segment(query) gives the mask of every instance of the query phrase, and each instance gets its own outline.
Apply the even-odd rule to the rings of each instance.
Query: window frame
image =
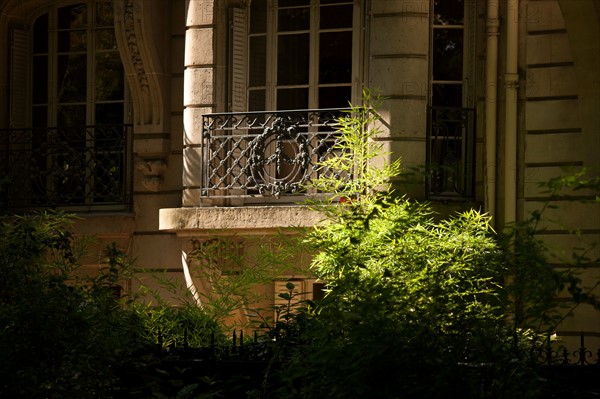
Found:
[[[354,103],[360,99],[362,77],[364,73],[363,59],[362,55],[364,51],[364,2],[343,0],[329,4],[320,4],[319,0],[311,0],[307,6],[292,6],[278,7],[277,0],[266,0],[266,32],[251,33],[250,29],[251,5],[246,10],[246,53],[247,57],[244,80],[245,84],[245,109],[240,109],[230,102],[230,111],[251,111],[278,110],[278,90],[284,89],[303,88],[307,89],[307,106],[300,109],[315,109],[324,108],[319,102],[319,89],[330,87],[350,87],[350,102]],[[350,81],[346,83],[319,83],[319,34],[332,32],[352,32],[352,47]],[[309,43],[308,82],[304,84],[279,84],[277,79],[278,69],[277,51],[279,37],[307,32],[309,36]],[[320,28],[320,7],[328,7],[338,5],[352,5],[352,26],[348,28]],[[279,10],[297,8],[308,7],[310,13],[308,29],[294,30],[282,32],[277,32]],[[250,86],[251,59],[253,55],[251,51],[251,39],[258,37],[265,37],[265,85]],[[252,107],[251,100],[251,93],[264,90],[264,107]],[[345,107],[349,104],[340,104],[340,107]],[[235,78],[231,85],[236,85]]]
[[[12,211],[43,209],[49,207],[75,212],[104,211],[129,211],[132,203],[132,156],[131,99],[124,68],[122,72],[122,92],[117,99],[96,99],[97,81],[96,56],[111,52],[123,66],[115,35],[110,48],[96,47],[96,34],[103,29],[115,29],[114,17],[105,20],[106,24],[96,24],[97,5],[103,3],[114,5],[111,0],[55,2],[30,14],[24,29],[15,28],[11,30],[21,36],[24,43],[24,59],[15,59],[15,54],[11,53],[11,79],[14,70],[23,69],[26,82],[18,92],[11,92],[10,106],[11,122],[7,138],[10,142],[16,137],[31,137],[26,145],[20,138],[7,148],[7,153],[11,153],[8,159],[16,159],[17,153],[27,151],[29,159],[35,156],[35,134],[56,135],[62,129],[68,130],[74,128],[81,129],[81,135],[77,140],[84,143],[82,159],[95,162],[85,166],[85,170],[79,174],[85,177],[82,198],[75,200],[67,194],[65,202],[55,203],[57,189],[52,172],[48,172],[45,183],[40,188],[40,198],[47,198],[39,202],[34,201],[34,190],[32,185],[18,191],[26,196],[13,197],[8,193],[7,208]],[[86,55],[85,78],[86,93],[85,102],[67,103],[86,106],[85,125],[69,125],[58,127],[59,102],[58,83],[59,56],[74,53]],[[59,32],[68,30],[58,30],[59,9],[79,4],[86,6],[85,46],[81,51],[59,51]],[[116,157],[115,164],[120,172],[118,177],[112,177],[113,172],[105,170],[102,176],[110,174],[112,180],[103,184],[118,185],[116,196],[104,191],[98,191],[95,171],[99,160]],[[99,104],[119,103],[122,107],[122,118],[118,124],[99,123],[94,115]],[[45,99],[34,105],[34,59],[37,55],[45,58],[45,77],[41,81],[45,88]],[[48,20],[45,46],[41,52],[34,52],[35,23],[45,16]],[[105,140],[115,134],[123,134],[123,146],[116,150],[114,146],[103,147],[107,144],[97,144],[97,140]],[[23,176],[23,171],[9,171],[10,180],[22,185],[24,177],[28,182],[31,176]],[[33,109],[37,104],[45,115],[35,127]],[[55,170],[57,166],[47,157],[44,170]],[[19,111],[14,108],[23,99],[26,105]],[[102,129],[111,133],[102,139]],[[44,159],[35,158],[37,163],[43,165]],[[89,158],[92,153],[105,158]],[[11,81],[11,85],[16,86],[16,82]]]
[[[476,127],[475,68],[475,49],[476,15],[477,9],[475,0],[463,0],[463,17],[462,24],[439,25],[435,23],[435,0],[430,0],[430,9],[429,74],[427,136],[426,162],[427,166],[426,183],[426,194],[429,200],[454,201],[470,201],[475,199],[475,165]],[[435,60],[434,41],[436,29],[461,29],[463,33],[462,38],[462,80],[442,79],[434,79],[434,66]],[[449,123],[455,125],[462,124],[460,140],[461,153],[457,169],[453,170],[442,164],[441,166],[433,162],[439,147],[445,148],[449,140],[456,140],[456,136],[438,136],[438,130],[435,126],[436,114],[439,110],[443,115],[460,114],[460,118]],[[434,104],[435,85],[461,85],[461,105]],[[452,176],[456,173],[463,185],[462,189],[436,191],[435,187],[436,173],[442,177],[448,170]]]

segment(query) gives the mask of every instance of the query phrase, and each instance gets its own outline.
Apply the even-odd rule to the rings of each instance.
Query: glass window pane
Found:
[[[58,29],[66,29],[81,28],[87,26],[87,4],[77,4],[70,6],[62,7],[58,9]]]
[[[110,50],[117,50],[117,46],[114,31],[111,27],[110,29],[101,29],[96,31],[95,40],[96,41],[95,46],[97,49]]]
[[[33,67],[32,96],[32,100],[33,104],[44,104],[48,102],[48,56],[33,56]]]
[[[61,32],[58,32],[58,51],[62,52],[87,51],[87,35],[85,31],[65,31]]]
[[[251,4],[250,17],[250,33],[266,33],[266,0],[252,0]]]
[[[279,7],[296,6],[310,5],[310,0],[278,0],[278,3]]]
[[[432,90],[432,105],[435,106],[461,107],[463,106],[462,95],[462,84],[434,84]]]
[[[107,53],[98,53],[96,56],[96,73],[95,80],[96,100],[98,101],[109,100],[122,100],[124,97],[124,76],[120,61],[119,54],[115,52],[111,52]]]
[[[434,25],[463,25],[464,21],[464,0],[434,0]]]
[[[248,107],[249,111],[263,111],[266,109],[265,104],[265,90],[251,90],[249,93],[249,102]]]
[[[113,26],[114,22],[113,21],[113,6],[112,1],[103,1],[105,2],[100,2],[96,4],[96,22],[97,26]]]
[[[43,105],[44,106],[33,106],[32,109],[32,127],[47,127],[47,106]]]
[[[33,29],[33,54],[48,53],[48,14],[45,14],[36,19]]]
[[[463,29],[434,29],[433,36],[433,54],[432,58],[433,68],[433,80],[449,80],[462,81],[463,77]]]
[[[309,34],[298,34],[294,35],[280,35],[278,39],[277,69],[277,85],[302,84],[308,84],[309,68]]]
[[[62,127],[81,127],[86,125],[86,105],[62,105],[57,107],[57,126]]]
[[[352,1],[334,0],[320,0],[320,4],[338,4],[343,3],[352,4]]]
[[[287,31],[308,30],[310,27],[310,10],[307,6],[302,8],[297,8],[283,9],[279,10],[278,17],[278,31],[281,32]]]
[[[304,109],[308,108],[308,89],[302,88],[296,88],[292,89],[281,89],[277,90],[277,110],[283,110]]]
[[[122,124],[124,119],[124,107],[123,103],[110,103],[108,104],[96,104],[95,109],[95,125],[105,125]]]
[[[319,89],[319,101],[318,108],[344,108],[348,107],[351,99],[351,87],[347,86],[343,86],[341,87],[327,87]]]
[[[250,61],[249,82],[249,86],[264,86],[266,81],[266,37],[264,36],[250,37]]]
[[[330,32],[320,34],[319,65],[319,83],[351,83],[352,58],[352,32]]]
[[[347,5],[325,6],[320,8],[320,29],[343,28],[351,28],[353,20],[353,4]]]
[[[86,59],[86,55],[58,55],[57,97],[59,103],[86,101],[86,80],[87,74]]]

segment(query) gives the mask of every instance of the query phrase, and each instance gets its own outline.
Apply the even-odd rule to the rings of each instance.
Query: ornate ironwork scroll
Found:
[[[319,165],[323,160],[334,155],[334,149],[339,136],[336,130],[336,118],[340,116],[341,109],[328,109],[326,110],[306,110],[236,113],[211,114],[203,116],[202,191],[204,196],[223,197],[257,195],[278,197],[300,193],[310,180],[322,174],[337,173]],[[348,178],[340,175],[341,179]]]

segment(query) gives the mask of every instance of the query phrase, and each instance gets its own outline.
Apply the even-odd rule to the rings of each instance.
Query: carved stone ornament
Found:
[[[155,37],[160,32],[154,32],[152,28],[156,26],[151,8],[156,7],[158,3],[145,0],[115,0],[115,32],[119,50],[130,89],[134,111],[133,115],[134,131],[138,133],[150,133],[163,132],[164,114],[164,75]]]
[[[150,191],[155,192],[159,191],[164,180],[163,176],[167,168],[167,163],[162,159],[145,159],[137,158],[135,163],[136,169],[141,172],[143,176],[142,183],[145,188]]]

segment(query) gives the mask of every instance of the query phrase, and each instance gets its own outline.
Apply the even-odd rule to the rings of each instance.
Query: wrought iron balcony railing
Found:
[[[131,125],[104,125],[99,126],[19,129],[0,130],[0,204],[3,210],[14,212],[39,208],[67,208],[75,210],[124,210],[131,204]]]
[[[203,138],[201,170],[202,182],[202,197],[233,197],[272,196],[277,198],[297,195],[303,191],[307,182],[323,174],[337,176],[341,179],[348,179],[352,176],[342,176],[339,172],[323,167],[319,163],[337,153],[335,146],[339,139],[339,135],[336,131],[336,119],[341,115],[342,109],[314,109],[306,110],[233,113],[208,114],[203,116]]]
[[[442,107],[429,107],[428,112],[427,153],[428,176],[427,181],[427,191],[430,199],[449,199],[468,200],[473,199],[474,193],[475,167],[475,110],[468,108]]]

